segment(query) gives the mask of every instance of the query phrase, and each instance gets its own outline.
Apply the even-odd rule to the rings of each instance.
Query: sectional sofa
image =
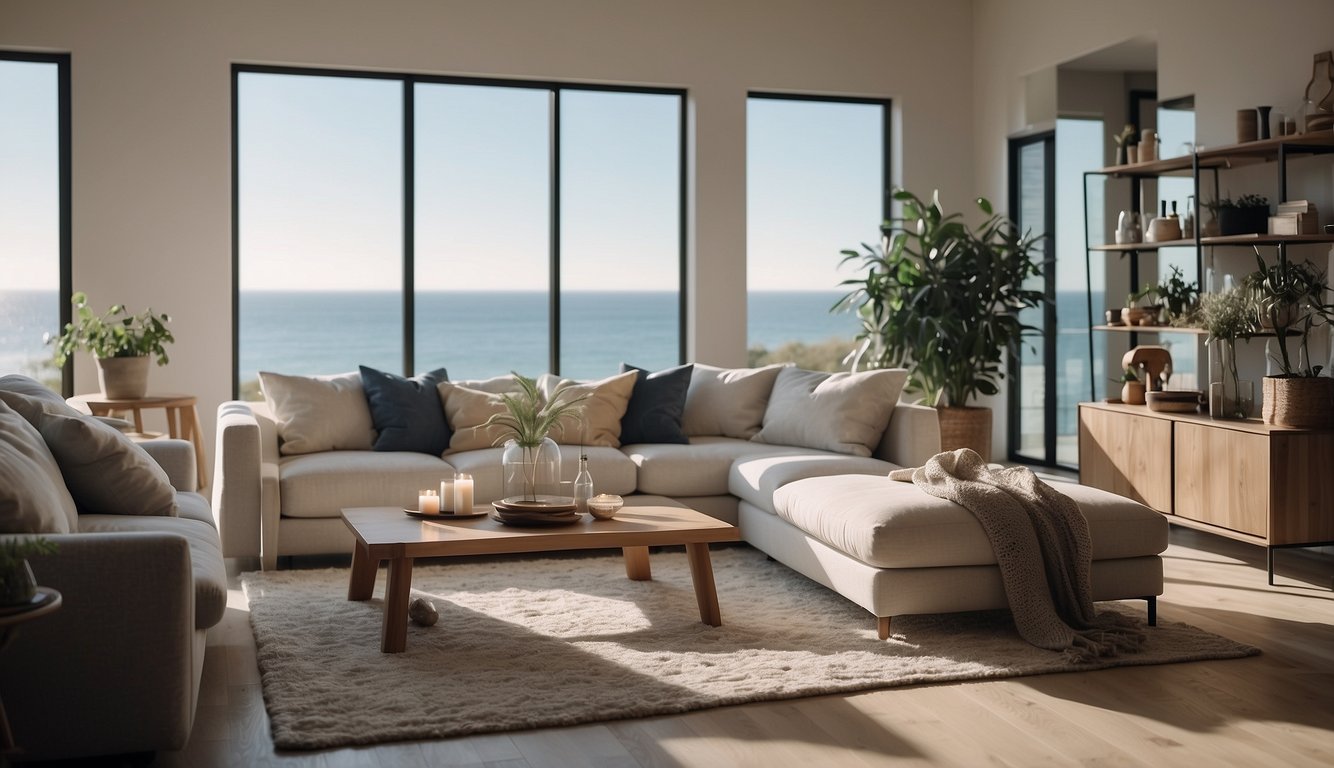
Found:
[[[0,376],[0,534],[0,538],[41,536],[57,545],[56,553],[28,557],[38,583],[62,593],[60,609],[16,628],[0,655],[0,695],[21,757],[36,760],[180,749],[188,739],[198,699],[208,629],[223,618],[227,596],[226,572],[213,516],[204,497],[197,493],[194,448],[187,440],[154,440],[136,444],[102,421],[73,410],[58,395],[27,376]]]
[[[1006,601],[989,543],[969,511],[886,477],[894,468],[920,465],[941,449],[935,410],[899,401],[907,372],[903,370],[828,375],[780,365],[756,369],[725,369],[698,364],[651,374],[633,369],[583,386],[592,392],[578,439],[560,439],[564,473],[572,478],[579,452],[586,452],[597,492],[662,495],[739,526],[743,539],[790,567],[845,596],[877,616],[883,638],[893,615],[1005,607]],[[416,389],[417,411],[385,415],[376,372],[309,378],[261,374],[267,402],[230,401],[219,406],[214,501],[225,556],[259,558],[262,568],[275,568],[280,556],[351,552],[352,540],[339,515],[344,506],[414,506],[418,489],[434,487],[453,471],[472,474],[479,504],[502,497],[501,453],[482,424],[513,379],[446,382],[442,371],[393,383]],[[1088,516],[1094,542],[1094,599],[1150,598],[1161,593],[1167,525],[1160,515],[1130,500],[1074,485],[1067,489]],[[434,418],[440,410],[449,438],[444,451],[385,450],[384,438],[401,438],[404,428]],[[553,391],[557,380],[544,376],[544,391]],[[677,411],[654,407],[674,398]]]

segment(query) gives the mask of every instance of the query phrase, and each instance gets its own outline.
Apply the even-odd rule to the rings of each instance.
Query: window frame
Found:
[[[57,137],[58,171],[58,274],[59,331],[72,321],[73,317],[70,301],[72,296],[72,267],[71,162],[72,158],[71,141],[71,54],[19,51],[0,49],[0,60],[55,64],[57,68]],[[74,395],[73,360],[69,359],[61,369],[61,388],[64,398]]]
[[[668,95],[679,99],[678,138],[678,296],[677,307],[678,363],[684,363],[687,355],[688,267],[688,192],[690,185],[688,158],[688,91],[683,88],[566,82],[543,80],[370,71],[346,69],[232,63],[231,68],[231,172],[232,236],[231,359],[232,398],[240,395],[240,208],[239,83],[242,74],[262,74],[373,79],[401,82],[403,89],[402,119],[403,129],[403,231],[402,236],[403,374],[410,377],[415,369],[415,130],[415,85],[420,84],[468,85],[546,90],[551,100],[549,144],[550,170],[550,223],[548,303],[549,373],[560,374],[561,288],[561,134],[561,94],[565,91],[592,91]]]

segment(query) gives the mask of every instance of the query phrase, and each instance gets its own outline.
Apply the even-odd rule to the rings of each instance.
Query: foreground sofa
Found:
[[[208,629],[220,621],[226,608],[226,574],[218,536],[208,502],[196,492],[195,455],[190,441],[166,439],[134,444],[103,423],[68,408],[56,394],[27,377],[4,376],[0,386],[0,466],[23,477],[22,485],[0,482],[6,534],[41,535],[59,547],[55,554],[28,558],[39,584],[60,591],[63,605],[56,612],[19,626],[0,655],[0,694],[22,759],[50,759],[180,749],[188,739],[196,708]]]
[[[686,442],[629,444],[585,448],[598,492],[665,496],[739,526],[743,539],[791,568],[836,591],[876,615],[882,639],[895,615],[1002,608],[1007,605],[994,555],[979,525],[967,510],[887,478],[891,469],[920,465],[941,449],[936,410],[897,401],[905,376],[879,390],[887,419],[862,455],[853,455],[855,441],[833,442],[829,436],[856,432],[847,426],[813,423],[863,419],[869,408],[828,407],[811,384],[819,374],[794,370],[755,372],[696,366],[681,419]],[[367,450],[322,450],[284,455],[283,419],[275,417],[273,404],[233,401],[219,406],[214,498],[225,556],[259,558],[263,568],[275,568],[280,556],[351,552],[352,538],[338,515],[344,506],[414,506],[418,488],[431,488],[454,470],[474,475],[478,504],[502,496],[500,448],[480,448],[435,455]],[[1162,516],[1135,502],[1090,488],[1067,487],[1089,520],[1094,542],[1094,598],[1100,600],[1143,598],[1150,600],[1162,591],[1161,552],[1167,547],[1167,525]],[[355,405],[355,383],[347,375],[327,378],[343,390],[340,408]],[[568,444],[562,448],[564,473],[572,476],[580,447]],[[494,381],[458,383],[466,388],[496,386]],[[295,437],[310,443],[310,426]],[[454,385],[441,383],[442,397]]]

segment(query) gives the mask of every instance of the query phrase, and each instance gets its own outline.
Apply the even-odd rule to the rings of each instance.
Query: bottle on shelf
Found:
[[[578,468],[578,472],[574,481],[573,489],[576,512],[580,514],[588,513],[588,501],[593,495],[593,484],[586,454],[581,453]]]

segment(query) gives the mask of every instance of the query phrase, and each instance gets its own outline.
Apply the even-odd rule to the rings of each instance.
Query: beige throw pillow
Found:
[[[778,373],[763,419],[763,427],[752,439],[759,442],[819,449],[865,457],[871,456],[881,438],[907,379],[907,370],[889,369],[852,373],[824,373],[788,367]]]
[[[687,396],[682,424],[683,432],[688,436],[725,436],[743,439],[750,439],[760,430],[771,390],[780,370],[790,364],[776,364],[755,369],[727,369],[695,363]]]
[[[493,415],[507,412],[502,392],[489,392],[462,386],[451,382],[440,382],[437,388],[452,435],[445,454],[496,447],[498,440],[504,436],[506,430],[500,426],[483,427],[484,423]]]
[[[65,485],[80,511],[85,513],[176,516],[177,512],[175,493],[164,470],[139,446],[119,431],[77,411],[62,402],[0,390],[0,399],[26,419],[39,432],[59,466]]]
[[[0,401],[0,533],[67,533],[77,530],[77,513],[75,504],[66,487],[59,467],[40,434],[27,420]]]
[[[557,389],[564,385],[562,397],[565,402],[587,395],[579,404],[582,410],[581,414],[563,419],[551,430],[550,436],[557,444],[620,447],[621,421],[627,409],[638,375],[635,370],[590,382],[576,382],[545,373],[539,380],[538,387],[547,402],[555,395]]]
[[[313,377],[287,375],[261,371],[259,376],[264,396],[278,428],[281,455],[292,455],[337,450],[372,450],[376,435],[359,372]]]

